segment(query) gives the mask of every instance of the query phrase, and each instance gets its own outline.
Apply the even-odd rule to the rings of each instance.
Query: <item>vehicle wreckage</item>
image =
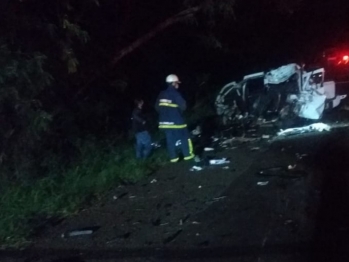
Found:
[[[339,105],[342,99],[346,98],[346,95],[336,95],[336,83],[333,81],[324,81],[325,72],[324,68],[321,68],[307,72],[303,68],[296,64],[289,64],[267,72],[263,72],[247,75],[239,82],[230,82],[221,89],[216,99],[215,104],[217,113],[223,125],[229,125],[245,119],[257,119],[261,120],[270,118],[274,121],[286,121],[291,119],[300,118],[314,120],[318,120],[322,118],[324,111],[333,109]]]

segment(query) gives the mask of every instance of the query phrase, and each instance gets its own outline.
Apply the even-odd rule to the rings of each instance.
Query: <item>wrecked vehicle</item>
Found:
[[[271,121],[293,119],[298,117],[307,119],[316,120],[321,119],[325,110],[330,110],[338,106],[347,95],[336,95],[336,85],[334,81],[324,81],[325,70],[322,68],[307,72],[303,68],[296,64],[289,64],[268,72],[261,72],[245,76],[242,81],[229,83],[223,87],[216,98],[215,105],[217,113],[220,118],[223,125],[228,125],[243,119],[271,119]]]

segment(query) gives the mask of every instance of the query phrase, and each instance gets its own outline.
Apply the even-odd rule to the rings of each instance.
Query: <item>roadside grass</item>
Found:
[[[121,183],[134,183],[155,171],[166,162],[166,154],[164,154],[164,149],[158,149],[148,160],[142,161],[136,160],[133,146],[126,144],[119,146],[111,144],[97,146],[96,143],[87,143],[80,147],[81,159],[62,172],[57,170],[51,170],[48,175],[34,182],[29,185],[20,181],[12,182],[4,181],[1,186],[0,207],[0,247],[19,247],[25,245],[38,228],[54,218],[63,218],[76,213],[83,208],[100,199],[111,189]]]

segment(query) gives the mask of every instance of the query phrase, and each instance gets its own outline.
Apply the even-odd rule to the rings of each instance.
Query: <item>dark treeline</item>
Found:
[[[177,73],[183,81],[182,92],[192,107],[208,96],[212,100],[217,89],[226,82],[241,77],[244,73],[307,59],[332,42],[340,41],[348,26],[348,2],[337,0],[327,4],[312,0],[284,1],[274,0],[248,1],[230,0],[174,0],[170,1],[148,0],[51,0],[22,0],[6,1],[0,2],[0,147],[0,161],[9,178],[41,176],[53,165],[62,167],[78,157],[78,146],[87,138],[101,140],[127,133],[130,126],[129,118],[134,97],[143,97],[148,105],[148,112],[152,111],[152,104],[157,94],[164,85],[164,77],[170,73]]]

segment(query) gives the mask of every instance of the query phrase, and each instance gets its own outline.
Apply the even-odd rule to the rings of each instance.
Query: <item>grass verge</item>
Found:
[[[114,147],[110,144],[97,147],[95,143],[87,143],[80,148],[81,159],[62,172],[53,170],[47,176],[36,181],[29,185],[18,181],[14,182],[4,182],[1,187],[2,189],[0,200],[0,247],[17,247],[25,245],[40,225],[51,218],[60,218],[69,216],[77,212],[82,208],[91,204],[91,201],[98,200],[111,189],[122,182],[131,183],[136,182],[158,169],[165,161],[166,157],[162,149],[156,151],[152,157],[145,161],[136,161],[133,147],[129,145]]]

